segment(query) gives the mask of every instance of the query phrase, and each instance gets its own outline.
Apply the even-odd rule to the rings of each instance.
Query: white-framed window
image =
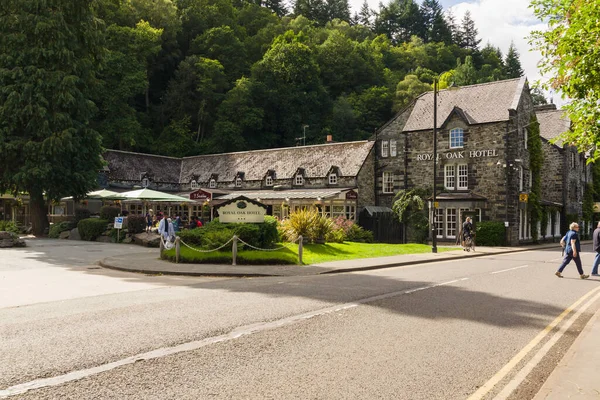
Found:
[[[464,145],[464,133],[463,129],[459,128],[455,128],[455,129],[450,130],[450,148],[462,148]]]
[[[455,187],[455,166],[453,165],[446,165],[444,169],[444,184],[446,189],[454,189]]]
[[[396,157],[397,155],[397,144],[396,140],[390,140],[390,156],[392,157]]]
[[[456,236],[457,220],[457,213],[455,208],[447,208],[446,211],[446,237],[451,238],[455,238]]]
[[[394,189],[394,174],[391,172],[383,172],[383,193],[393,193]]]
[[[520,165],[519,170],[519,189],[522,193],[524,186],[524,172],[522,167]]]
[[[560,221],[561,215],[559,211],[558,210],[555,214],[554,234],[554,236],[559,237],[562,235],[560,231]]]
[[[352,205],[345,205],[345,218],[348,220],[354,221],[356,218],[356,206]]]
[[[235,187],[239,187],[238,188],[242,187],[242,178],[238,177],[237,177],[235,181]]]
[[[524,142],[524,148],[527,149],[528,147],[528,132],[527,128],[523,128]]]
[[[387,140],[383,140],[381,143],[381,156],[384,157],[388,157],[389,155],[389,141]]]
[[[459,190],[463,190],[468,189],[468,167],[466,164],[462,164],[457,166],[458,184],[458,188]]]
[[[304,184],[304,179],[302,175],[296,175],[295,178],[295,185],[296,185],[300,186]]]
[[[273,177],[269,175],[269,176],[266,177],[265,181],[265,185],[268,186],[273,186],[274,183],[273,178]]]
[[[147,178],[143,178],[141,182],[142,187],[147,188],[149,185],[149,179]]]
[[[576,164],[576,156],[574,152],[571,152],[571,168],[575,168]]]
[[[210,179],[209,184],[209,188],[216,188],[217,184],[215,179]]]
[[[192,180],[190,183],[190,188],[193,190],[198,188],[198,184],[196,180]]]
[[[444,217],[444,209],[437,208],[436,210],[435,208],[435,218],[434,222],[435,230],[437,238],[441,238],[443,237]]]
[[[338,179],[337,174],[333,173],[329,175],[329,184],[334,185],[338,183]]]

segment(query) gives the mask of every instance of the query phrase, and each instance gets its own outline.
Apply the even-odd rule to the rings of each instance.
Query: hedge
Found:
[[[503,246],[506,244],[505,239],[505,227],[503,222],[487,221],[477,222],[476,231],[476,245],[481,246]]]
[[[87,219],[91,217],[91,212],[89,209],[85,208],[76,208],[74,214],[75,215],[74,222],[77,226],[81,220]]]
[[[202,227],[178,232],[178,234],[184,242],[190,245],[200,246],[206,249],[212,249],[220,247],[224,244],[235,234],[243,241],[253,246],[260,248],[270,248],[279,241],[279,235],[277,229],[277,220],[273,217],[269,216],[265,216],[265,223],[253,224],[246,223],[226,224],[221,223],[216,219],[206,224]],[[226,246],[223,250],[225,251],[230,247]]]
[[[105,220],[112,221],[121,214],[121,210],[120,207],[112,206],[102,206],[100,209],[100,218]]]
[[[97,237],[102,235],[102,233],[106,231],[109,221],[95,218],[89,218],[79,221],[77,227],[82,240],[91,241],[95,240]]]
[[[14,234],[19,234],[19,229],[17,225],[12,221],[4,221],[0,220],[0,231],[6,231],[16,233]]]

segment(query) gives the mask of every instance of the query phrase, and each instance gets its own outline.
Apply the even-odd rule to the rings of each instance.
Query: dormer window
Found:
[[[302,175],[296,175],[295,178],[295,185],[300,186],[304,184],[304,179]]]
[[[213,189],[217,187],[217,183],[215,179],[210,179],[209,184],[209,188]]]
[[[141,183],[142,187],[147,188],[149,185],[149,179],[146,177],[144,177],[141,181]]]
[[[338,178],[337,174],[333,173],[329,175],[329,184],[332,185],[336,185],[338,182]]]
[[[459,128],[455,128],[455,129],[450,130],[450,148],[462,148],[464,145],[464,133],[463,129]]]
[[[269,176],[266,177],[265,181],[265,185],[268,186],[273,186],[274,182],[273,177],[269,175]]]
[[[198,184],[196,180],[192,180],[190,183],[190,188],[193,190],[198,189]]]
[[[242,187],[242,178],[238,177],[237,177],[235,181],[235,187],[240,188]]]

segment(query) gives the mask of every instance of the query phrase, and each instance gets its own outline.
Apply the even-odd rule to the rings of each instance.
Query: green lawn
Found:
[[[329,243],[324,245],[310,244],[304,246],[303,259],[303,264],[314,264],[332,261],[365,258],[369,258],[408,254],[431,253],[431,246],[420,244],[398,244],[366,243],[346,242],[344,243]],[[238,251],[237,264],[298,264],[298,245],[289,245],[287,249],[269,252],[263,251]],[[231,263],[231,252],[220,252],[200,253],[183,246],[181,246],[181,262],[192,263]],[[167,259],[174,260],[176,252],[172,249],[164,253]],[[438,252],[450,251],[456,249],[449,247],[438,247]]]

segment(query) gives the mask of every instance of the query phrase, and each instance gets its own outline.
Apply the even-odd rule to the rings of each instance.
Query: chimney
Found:
[[[331,143],[333,142],[332,135],[327,135],[326,137],[326,141],[327,143]]]

